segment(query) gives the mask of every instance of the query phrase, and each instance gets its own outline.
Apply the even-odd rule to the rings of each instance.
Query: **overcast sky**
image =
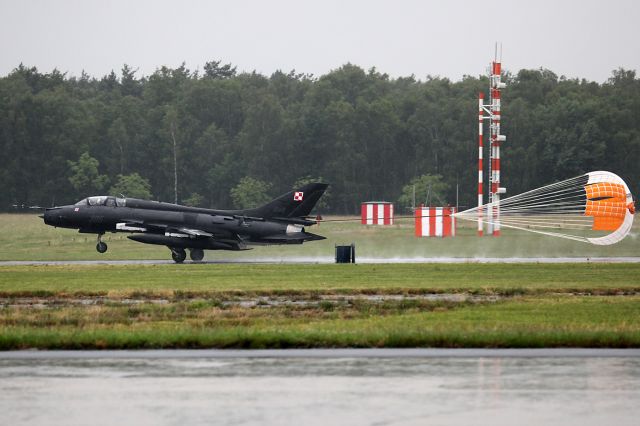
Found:
[[[604,82],[617,67],[640,70],[640,0],[606,0],[469,1],[289,0],[249,1],[81,0],[0,0],[0,75],[6,75],[20,63],[46,71],[56,68],[78,77],[83,70],[98,78],[114,69],[117,73],[125,62],[144,75],[149,75],[159,66],[177,67],[184,61],[189,69],[201,69],[205,62],[217,59],[237,65],[239,70],[256,70],[267,75],[277,70],[311,73],[318,76],[349,62],[367,69],[373,66],[395,77],[413,75],[421,79],[430,74],[458,80],[465,74],[476,76],[484,73],[494,53],[494,41],[503,42],[503,68],[514,71],[524,68],[549,68],[558,74]]]

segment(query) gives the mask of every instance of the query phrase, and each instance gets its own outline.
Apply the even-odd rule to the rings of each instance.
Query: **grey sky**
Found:
[[[483,73],[492,57],[494,41],[502,41],[504,66],[507,70],[546,67],[561,75],[605,81],[616,67],[640,70],[640,0],[505,1],[501,2],[475,1],[282,0],[259,1],[231,0],[224,1],[106,0],[68,0],[64,1],[0,0],[0,75],[5,75],[20,63],[48,72],[55,67],[77,76],[84,69],[91,75],[99,77],[127,63],[146,76],[162,65],[175,67],[185,60],[189,69],[201,68],[206,61],[217,59],[237,65],[239,70],[256,70],[268,75],[279,68],[320,75],[347,62],[366,68],[374,66],[394,77],[414,74],[420,79],[429,74],[459,79],[463,74],[478,75]]]

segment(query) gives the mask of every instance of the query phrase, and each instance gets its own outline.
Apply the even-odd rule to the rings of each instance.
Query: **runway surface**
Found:
[[[640,257],[524,257],[502,258],[466,258],[444,257],[409,257],[387,258],[363,258],[357,258],[357,263],[364,264],[388,264],[409,263],[476,264],[492,264],[537,263],[553,264],[576,263],[640,263]],[[72,261],[0,261],[0,266],[17,266],[56,265],[151,265],[174,264],[173,260],[76,260]],[[284,257],[282,258],[255,258],[220,260],[211,260],[199,262],[186,261],[184,264],[308,264],[330,264],[335,262],[334,257]]]
[[[35,350],[13,351],[0,351],[0,359],[154,359],[183,359],[204,358],[217,359],[240,358],[367,358],[525,358],[623,358],[628,357],[640,359],[640,349],[558,348],[489,349],[463,348],[457,349],[435,348],[359,348],[333,349],[283,349],[249,350],[214,349],[176,350],[111,350],[47,351]]]

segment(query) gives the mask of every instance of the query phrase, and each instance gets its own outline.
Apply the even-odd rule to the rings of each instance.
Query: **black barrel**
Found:
[[[338,246],[337,244],[335,247],[335,255],[336,263],[355,263],[355,243],[350,245]]]

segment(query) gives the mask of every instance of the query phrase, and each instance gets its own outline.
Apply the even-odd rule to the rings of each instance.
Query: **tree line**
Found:
[[[374,68],[366,70],[350,63],[319,77],[295,72],[276,72],[269,76],[254,72],[239,72],[231,65],[212,60],[201,70],[161,67],[149,76],[140,76],[128,65],[99,79],[85,74],[71,77],[57,70],[45,74],[22,64],[0,80],[0,209],[7,210],[15,203],[48,206],[73,202],[86,196],[113,191],[173,202],[220,208],[243,207],[290,190],[295,183],[321,180],[331,184],[330,194],[322,208],[325,213],[357,213],[362,201],[376,200],[395,201],[407,208],[413,183],[417,183],[416,202],[455,204],[457,188],[461,207],[475,204],[477,183],[477,94],[488,89],[488,77],[465,76],[459,81],[430,76],[420,80],[413,76],[392,78]],[[640,81],[633,70],[617,69],[605,83],[561,77],[546,69],[524,70],[503,75],[508,87],[503,92],[502,129],[508,140],[502,144],[502,182],[511,195],[594,170],[610,170],[625,179],[637,196],[640,173],[636,167],[640,156]]]

